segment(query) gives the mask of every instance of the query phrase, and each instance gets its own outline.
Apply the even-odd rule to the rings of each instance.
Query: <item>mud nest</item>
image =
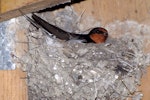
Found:
[[[110,36],[106,42],[107,43],[98,44],[88,43],[90,44],[79,43],[72,41],[63,41],[58,39],[54,37],[49,37],[40,30],[36,29],[32,26],[22,17],[17,19],[19,24],[23,22],[27,24],[26,27],[28,31],[26,35],[28,39],[28,50],[24,56],[20,58],[20,60],[24,67],[21,69],[27,71],[27,81],[29,92],[29,100],[123,100],[129,97],[135,100],[140,100],[142,97],[142,93],[138,91],[137,85],[140,85],[140,80],[142,75],[146,68],[149,64],[149,55],[143,53],[143,40],[139,40],[140,37],[133,36],[129,35],[136,31],[135,34],[139,34],[140,30],[137,31],[140,25],[134,27],[128,27],[138,23],[130,21],[122,22],[117,22],[106,26],[109,32]],[[44,18],[48,21],[68,31],[73,32],[87,33],[89,31],[84,31],[91,27],[84,24],[78,22],[78,15],[74,12],[73,8],[67,7],[65,9],[57,11],[44,13],[38,16],[45,16]],[[113,38],[114,33],[123,34],[112,29],[124,27],[125,25],[127,30],[133,30],[131,31],[124,31],[123,35],[117,38]],[[98,21],[96,21],[90,17],[87,18],[89,25],[94,25],[90,23],[94,23]],[[97,22],[94,26],[99,26],[101,22]],[[76,22],[76,24],[72,24]]]

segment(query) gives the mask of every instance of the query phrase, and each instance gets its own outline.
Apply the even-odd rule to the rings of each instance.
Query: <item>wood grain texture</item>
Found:
[[[2,13],[16,9],[20,8],[26,5],[31,5],[29,4],[35,3],[40,1],[42,0],[1,0],[1,13]]]
[[[0,17],[0,22],[3,21],[22,15],[23,14],[19,11],[21,11],[25,14],[40,10],[41,9],[48,7],[54,6],[55,5],[64,3],[68,1],[71,1],[69,0],[1,0],[0,10],[1,8]]]
[[[141,84],[142,83],[140,87],[139,86],[140,91],[144,94],[143,97],[143,99],[141,100],[150,100],[150,65],[147,69],[147,73],[145,73],[141,80]]]
[[[15,69],[17,70],[3,71],[1,69],[0,74],[0,82],[1,80],[0,85],[0,100],[27,100],[27,88],[26,84],[25,79],[21,79],[23,78],[27,75],[20,70],[21,69]]]
[[[26,72],[24,72],[19,68],[22,66],[20,62],[18,58],[22,57],[25,53],[26,50],[27,52],[28,46],[28,45],[24,43],[20,43],[16,42],[14,52],[15,57],[14,58],[18,57],[17,58],[18,60],[14,61],[16,65],[17,69],[13,70],[0,70],[0,100],[28,100],[28,96],[26,80],[26,76],[27,76]],[[23,42],[27,41],[27,39],[25,35],[25,29],[15,29],[17,30],[15,36],[15,40],[18,41],[23,41]],[[15,28],[15,24],[14,27],[12,28]]]
[[[85,10],[84,15],[83,13],[83,18],[84,20],[84,16],[92,16],[98,20],[102,22],[102,24],[107,24],[117,20],[123,21],[126,20],[133,20],[137,21],[141,23],[146,22],[150,23],[150,5],[150,0],[87,0],[85,1],[84,1],[79,4],[75,4],[74,7],[79,14]]]

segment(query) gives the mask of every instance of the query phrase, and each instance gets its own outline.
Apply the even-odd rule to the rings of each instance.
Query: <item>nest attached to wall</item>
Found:
[[[29,92],[29,100],[123,100],[129,97],[133,98],[133,100],[138,100],[142,97],[142,93],[138,91],[137,85],[140,85],[140,80],[146,67],[149,65],[149,60],[150,56],[143,53],[143,41],[139,35],[139,37],[129,35],[135,32],[137,32],[133,34],[139,34],[143,28],[135,22],[130,21],[122,22],[117,22],[106,26],[109,32],[110,36],[106,42],[107,43],[97,44],[90,43],[88,44],[80,43],[69,41],[63,41],[58,39],[54,37],[49,37],[40,30],[38,30],[32,26],[22,17],[17,18],[19,27],[25,27],[25,26],[20,23],[26,23],[26,27],[29,30],[26,34],[28,41],[28,45],[29,47],[27,53],[21,58],[18,60],[24,65],[23,70],[27,71],[28,76],[27,80]],[[43,17],[52,24],[54,24],[59,27],[67,31],[71,32],[88,33],[85,30],[94,26],[100,26],[100,22],[97,21],[93,18],[88,16],[85,20],[86,24],[80,20],[79,15],[70,7],[66,7],[65,9],[57,10],[59,11],[48,12],[38,15]],[[126,30],[132,30],[130,31],[123,31],[125,34],[117,38],[111,38],[118,32],[112,29],[122,28],[122,31],[124,26],[126,26]],[[138,25],[133,28],[133,24],[137,24]],[[140,26],[141,30],[137,30]],[[121,32],[117,34],[122,34]]]

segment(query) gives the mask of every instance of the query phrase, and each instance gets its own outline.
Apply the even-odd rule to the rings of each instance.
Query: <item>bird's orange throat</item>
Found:
[[[102,34],[100,34],[94,33],[96,34],[91,34],[90,37],[95,43],[101,43],[105,42],[105,41],[107,37]]]

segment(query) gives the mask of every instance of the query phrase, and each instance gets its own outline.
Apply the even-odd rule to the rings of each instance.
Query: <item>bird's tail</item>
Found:
[[[38,26],[40,26],[50,33],[57,37],[58,38],[64,40],[69,40],[70,38],[70,33],[63,30],[51,24],[50,24],[41,18],[34,14],[32,14],[32,20],[33,18],[34,22],[38,24]]]

